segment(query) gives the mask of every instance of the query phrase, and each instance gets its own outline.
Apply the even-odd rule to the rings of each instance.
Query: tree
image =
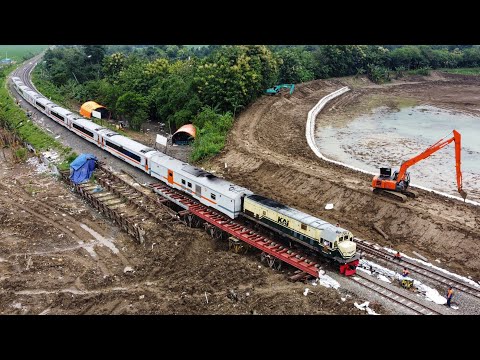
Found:
[[[147,109],[148,111],[148,104],[145,98],[139,94],[129,91],[120,96],[117,101],[116,106],[116,110],[118,114],[122,116],[129,121],[131,127],[135,130],[139,130],[142,124],[147,120],[148,116]]]
[[[85,46],[84,47],[84,52],[86,57],[90,60],[92,64],[101,64],[105,56],[106,52],[106,46],[102,45],[87,45]]]
[[[261,94],[271,79],[270,71],[275,73],[277,68],[276,60],[268,49],[264,46],[223,46],[215,51],[207,58],[202,61],[196,70],[194,81],[194,87],[200,99],[204,104],[219,108],[224,111],[234,111],[244,106]]]

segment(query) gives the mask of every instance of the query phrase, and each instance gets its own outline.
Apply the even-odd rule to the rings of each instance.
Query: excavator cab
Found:
[[[406,172],[403,180],[402,180],[397,183],[397,187],[398,187],[400,191],[404,191],[408,188],[410,181],[410,176],[409,172]],[[397,181],[397,176],[398,178],[399,171],[394,171],[393,175],[391,179],[395,181]]]

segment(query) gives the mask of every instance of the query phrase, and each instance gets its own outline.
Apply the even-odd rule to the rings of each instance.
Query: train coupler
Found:
[[[356,272],[356,267],[358,266],[359,262],[359,260],[352,261],[352,262],[340,265],[340,273],[345,275],[346,276],[350,276],[355,274]]]

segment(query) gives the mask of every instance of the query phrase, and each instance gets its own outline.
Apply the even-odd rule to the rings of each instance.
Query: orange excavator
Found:
[[[385,195],[405,202],[408,197],[416,197],[416,193],[408,189],[410,181],[410,176],[407,170],[409,167],[428,157],[437,151],[448,145],[454,140],[455,143],[456,174],[458,191],[465,201],[467,194],[462,188],[462,179],[460,155],[461,153],[461,137],[460,133],[453,129],[453,137],[446,139],[442,139],[437,142],[418,155],[402,163],[399,171],[394,171],[393,176],[391,173],[391,168],[380,168],[380,175],[374,176],[372,182],[373,192],[379,194]]]

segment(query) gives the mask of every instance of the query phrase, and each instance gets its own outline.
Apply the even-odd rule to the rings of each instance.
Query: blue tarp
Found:
[[[70,179],[76,184],[78,184],[89,180],[95,168],[95,163],[97,159],[94,154],[80,154],[70,165]]]

